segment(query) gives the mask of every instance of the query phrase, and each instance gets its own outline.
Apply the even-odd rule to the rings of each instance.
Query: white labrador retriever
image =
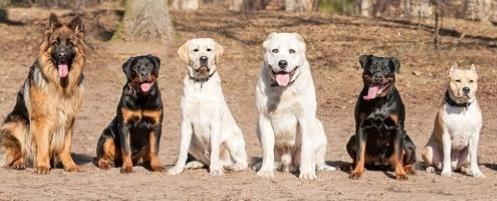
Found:
[[[327,139],[322,124],[316,117],[316,111],[317,107],[315,89],[308,60],[306,58],[306,44],[300,35],[296,33],[271,33],[263,43],[264,53],[264,62],[262,66],[260,78],[257,83],[256,94],[256,105],[259,112],[257,133],[263,148],[263,162],[255,167],[259,168],[257,175],[265,177],[274,177],[274,169],[280,169],[286,172],[295,171],[299,168],[300,172],[299,179],[317,179],[316,171],[335,170],[335,168],[325,164],[325,156],[327,144]],[[277,161],[275,166],[275,156]]]
[[[168,173],[174,175],[179,174],[185,169],[191,169],[200,168],[205,165],[209,166],[210,175],[222,175],[225,169],[236,171],[241,171],[247,167],[247,156],[245,150],[245,144],[242,133],[230,111],[226,102],[222,91],[220,77],[218,73],[216,64],[223,52],[223,47],[212,39],[208,38],[193,39],[188,41],[178,49],[179,56],[187,63],[188,69],[188,73],[184,79],[183,95],[181,101],[182,114],[181,133],[181,141],[178,159],[174,167],[170,168]],[[192,157],[190,162],[187,163],[188,153]]]

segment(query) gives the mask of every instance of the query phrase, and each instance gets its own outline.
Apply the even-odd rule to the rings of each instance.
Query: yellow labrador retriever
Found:
[[[181,131],[181,141],[178,159],[174,167],[167,172],[172,175],[180,174],[185,169],[193,169],[209,166],[210,175],[222,175],[225,169],[236,171],[241,171],[247,167],[247,156],[245,150],[245,144],[242,133],[230,111],[224,97],[222,90],[220,77],[217,71],[217,63],[223,52],[223,47],[212,39],[208,38],[196,38],[188,41],[177,50],[179,55],[187,64],[188,72],[184,79],[183,95],[181,101],[182,116]],[[191,159],[188,163],[186,159]]]
[[[311,74],[309,62],[306,58],[306,44],[300,35],[296,33],[271,33],[263,43],[264,53],[264,61],[256,89],[256,105],[259,112],[257,132],[263,149],[263,163],[256,165],[257,175],[270,178],[274,177],[274,169],[280,169],[286,172],[290,172],[298,169],[300,172],[299,179],[317,179],[316,171],[335,170],[335,168],[325,164],[325,156],[327,144],[327,138],[322,124],[316,117],[317,106],[314,83]]]

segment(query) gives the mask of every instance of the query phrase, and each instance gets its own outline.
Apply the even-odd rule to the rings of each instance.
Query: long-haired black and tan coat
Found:
[[[0,129],[0,166],[18,169],[23,169],[27,166],[34,167],[36,173],[47,174],[50,169],[61,162],[66,171],[80,171],[71,156],[72,133],[76,115],[78,114],[82,98],[82,92],[83,70],[85,62],[83,34],[83,25],[80,18],[76,17],[68,23],[61,22],[53,13],[49,18],[47,27],[44,34],[38,57],[30,68],[28,76],[17,95],[17,100],[13,110],[6,118]]]

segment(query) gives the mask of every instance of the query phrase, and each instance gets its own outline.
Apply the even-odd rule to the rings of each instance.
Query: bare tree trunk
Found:
[[[229,3],[229,10],[236,11],[243,11],[244,9],[244,0],[230,0]]]
[[[312,7],[314,3],[313,4],[313,0],[285,0],[285,10],[291,12],[313,11],[311,10],[313,9]]]
[[[126,7],[123,19],[115,33],[112,39],[118,39],[131,40],[134,38],[140,38],[144,39],[153,38],[165,39],[170,38],[174,35],[175,31],[170,18],[169,12],[164,0],[126,0]]]
[[[197,0],[174,0],[172,5],[174,9],[179,10],[195,11],[199,9],[199,1]]]
[[[441,4],[440,0],[433,0],[433,2],[435,6],[435,23],[434,40],[434,46],[437,51],[440,47],[439,46],[440,41],[439,36],[441,16]]]
[[[492,14],[492,0],[465,0],[464,4],[466,16],[466,19],[474,20],[478,20],[484,22],[489,22],[490,18]]]
[[[371,0],[357,0],[358,9],[360,16],[366,17],[370,17],[371,16],[372,6]]]

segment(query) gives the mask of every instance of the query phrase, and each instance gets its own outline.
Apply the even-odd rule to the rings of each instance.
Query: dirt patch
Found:
[[[497,94],[496,46],[497,30],[494,26],[449,19],[444,21],[445,32],[442,36],[443,47],[451,50],[435,51],[432,47],[431,22],[427,21],[420,25],[408,21],[388,20],[375,20],[353,17],[319,15],[299,15],[275,12],[247,13],[243,15],[214,9],[208,12],[190,13],[172,12],[179,36],[171,42],[124,43],[108,41],[102,35],[112,33],[122,12],[111,8],[84,12],[87,25],[89,50],[85,84],[86,92],[81,113],[76,122],[73,147],[75,158],[85,171],[73,175],[56,168],[47,176],[35,175],[33,169],[18,171],[1,169],[0,200],[102,200],[106,199],[125,200],[351,200],[470,200],[493,200],[497,195],[495,189],[496,165],[497,135],[497,106],[493,105]],[[323,121],[329,141],[327,160],[333,164],[343,164],[351,161],[345,150],[346,141],[354,131],[353,110],[358,93],[362,87],[358,59],[360,54],[392,55],[402,60],[397,84],[407,109],[406,129],[418,148],[418,157],[432,130],[435,113],[441,102],[446,83],[449,66],[456,61],[465,66],[475,62],[481,75],[479,99],[485,118],[480,145],[480,162],[487,179],[475,179],[459,174],[449,179],[420,171],[407,182],[397,182],[381,172],[368,171],[360,181],[347,180],[348,174],[342,171],[320,174],[317,181],[300,181],[295,175],[277,173],[275,179],[259,179],[251,169],[241,173],[229,173],[221,177],[210,177],[207,170],[187,171],[179,176],[169,176],[165,173],[151,173],[140,167],[135,168],[136,173],[122,176],[116,168],[109,171],[100,171],[91,162],[95,154],[95,146],[100,133],[113,117],[124,81],[121,65],[129,56],[152,53],[160,57],[162,61],[159,83],[165,107],[165,113],[161,143],[160,158],[164,164],[172,165],[175,161],[179,145],[180,108],[179,103],[182,90],[182,80],[186,72],[185,64],[176,56],[176,49],[186,40],[193,37],[212,37],[225,47],[225,55],[219,66],[225,97],[244,133],[249,156],[260,157],[262,152],[255,131],[257,113],[254,102],[255,85],[261,62],[261,44],[266,35],[273,31],[299,32],[306,40],[318,97],[318,116]],[[0,118],[3,119],[13,106],[16,92],[27,75],[28,68],[34,61],[43,28],[43,19],[47,11],[38,11],[30,15],[28,10],[16,9],[9,16],[21,16],[13,20],[23,22],[15,25],[0,23],[0,87]],[[453,44],[463,32],[467,36],[457,45]],[[22,16],[17,12],[29,13]]]

